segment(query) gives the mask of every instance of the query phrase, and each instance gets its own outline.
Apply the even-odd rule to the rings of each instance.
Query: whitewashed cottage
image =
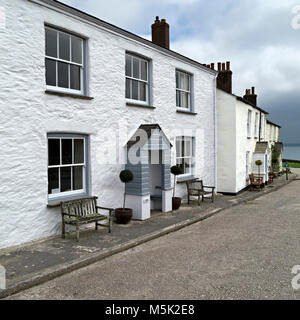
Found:
[[[2,20],[0,26],[0,63],[1,67],[0,88],[0,182],[0,248],[8,247],[59,234],[61,229],[59,201],[94,195],[99,196],[99,204],[114,208],[122,206],[123,186],[119,180],[119,172],[124,169],[127,151],[138,128],[150,133],[146,145],[153,139],[158,142],[155,150],[158,154],[158,159],[164,158],[164,163],[158,161],[159,169],[148,167],[147,175],[136,173],[135,179],[136,187],[127,189],[128,203],[134,210],[134,219],[145,219],[149,217],[153,206],[150,196],[159,192],[161,202],[158,206],[164,211],[171,211],[170,199],[173,187],[169,169],[175,162],[183,167],[184,174],[178,178],[182,181],[193,176],[199,177],[208,185],[217,185],[216,130],[216,80],[217,72],[169,49],[169,26],[164,19],[157,18],[152,26],[152,42],[56,1],[48,0],[1,0],[0,5]],[[185,197],[185,185],[178,183],[176,195]],[[150,149],[142,145],[143,150],[147,153]]]

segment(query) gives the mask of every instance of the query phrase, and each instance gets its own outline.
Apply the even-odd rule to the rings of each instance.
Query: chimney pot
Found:
[[[252,87],[252,93],[254,96],[255,92],[255,87]]]
[[[230,94],[232,94],[232,72],[230,69],[230,62],[223,63],[219,62],[218,63],[218,71],[219,73],[217,77],[217,88],[222,90]]]
[[[221,71],[221,62],[218,62],[218,71]]]
[[[226,70],[229,71],[230,69],[230,61],[227,61],[226,64]]]
[[[163,19],[159,20],[159,16],[156,16],[156,19],[154,23],[153,23],[151,27],[152,31],[152,42],[158,45],[166,48],[169,49],[169,25],[166,21],[166,19]]]
[[[211,63],[211,69],[215,70],[215,68],[214,63]]]
[[[225,63],[222,63],[222,71],[225,71]]]

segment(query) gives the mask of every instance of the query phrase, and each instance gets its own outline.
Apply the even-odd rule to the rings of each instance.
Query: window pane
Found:
[[[181,89],[184,90],[189,91],[189,86],[188,81],[189,83],[189,76],[187,74],[181,73]]]
[[[73,190],[78,190],[83,189],[83,167],[81,166],[77,167],[73,167]]]
[[[62,164],[72,164],[72,139],[62,139]]]
[[[62,59],[70,61],[70,36],[66,34],[62,33],[59,33],[59,58]]]
[[[181,140],[177,139],[176,142],[176,157],[181,157]]]
[[[147,71],[148,63],[145,61],[141,61],[141,79],[147,81],[147,75],[148,69]]]
[[[184,86],[185,84],[184,90],[189,91],[190,91],[190,87],[189,84],[190,80],[190,76],[186,74],[184,80],[185,78],[184,82]]]
[[[130,88],[131,80],[127,79],[126,80],[126,91],[125,95],[126,93],[126,98],[131,98],[130,93]]]
[[[125,72],[126,76],[127,76],[131,77],[132,75],[132,57],[128,55],[126,55],[125,68]]]
[[[176,106],[179,107],[181,106],[181,98],[180,91],[177,90],[176,93]]]
[[[188,104],[189,94],[185,92],[181,92],[181,107],[186,108],[188,108]]]
[[[77,90],[81,90],[81,68],[79,66],[71,65],[70,66],[70,85],[71,89]]]
[[[82,139],[74,139],[74,163],[78,164],[79,163],[84,163],[84,140]]]
[[[82,64],[82,45],[83,41],[82,40],[75,37],[71,37],[71,43],[72,47],[71,49],[72,57],[72,61],[77,63]]]
[[[191,171],[190,159],[184,159],[184,173],[190,173]]]
[[[180,74],[177,70],[176,72],[176,88],[179,89],[180,89]]]
[[[48,194],[52,194],[60,192],[59,191],[59,168],[51,168],[49,169],[48,170]]]
[[[59,165],[60,163],[60,140],[58,139],[48,139],[48,158],[49,166],[54,165]]]
[[[133,76],[134,78],[138,78],[138,79],[140,78],[139,71],[139,59],[135,58],[133,58]]]
[[[59,62],[58,63],[58,86],[61,87],[65,88],[69,88],[69,73],[68,68],[69,70],[69,65],[65,63]]]
[[[56,61],[48,59],[47,58],[45,62],[46,72],[46,84],[52,86],[56,86]]]
[[[57,58],[57,33],[55,30],[45,29],[45,42],[46,56],[49,56]]]
[[[60,172],[61,186],[61,190],[59,191],[63,192],[67,191],[71,191],[71,167],[62,167],[64,168],[60,168]]]
[[[184,143],[184,155],[186,156],[190,156],[191,154],[191,141],[189,140],[185,140]]]
[[[140,96],[140,100],[142,101],[146,101],[146,84],[142,82],[139,82]]]
[[[134,80],[132,80],[132,99],[138,100],[138,81]]]

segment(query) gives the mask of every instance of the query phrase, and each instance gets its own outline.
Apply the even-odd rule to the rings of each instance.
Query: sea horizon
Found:
[[[300,143],[284,143],[283,146],[283,157],[284,159],[295,160],[300,160]]]

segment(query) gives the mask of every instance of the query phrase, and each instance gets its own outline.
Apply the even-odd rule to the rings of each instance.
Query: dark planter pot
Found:
[[[179,208],[181,204],[181,198],[179,197],[172,197],[172,210],[175,210],[179,209]]]
[[[125,224],[129,223],[132,217],[133,211],[132,209],[128,208],[116,208],[115,210],[115,214],[116,222],[120,224]]]

